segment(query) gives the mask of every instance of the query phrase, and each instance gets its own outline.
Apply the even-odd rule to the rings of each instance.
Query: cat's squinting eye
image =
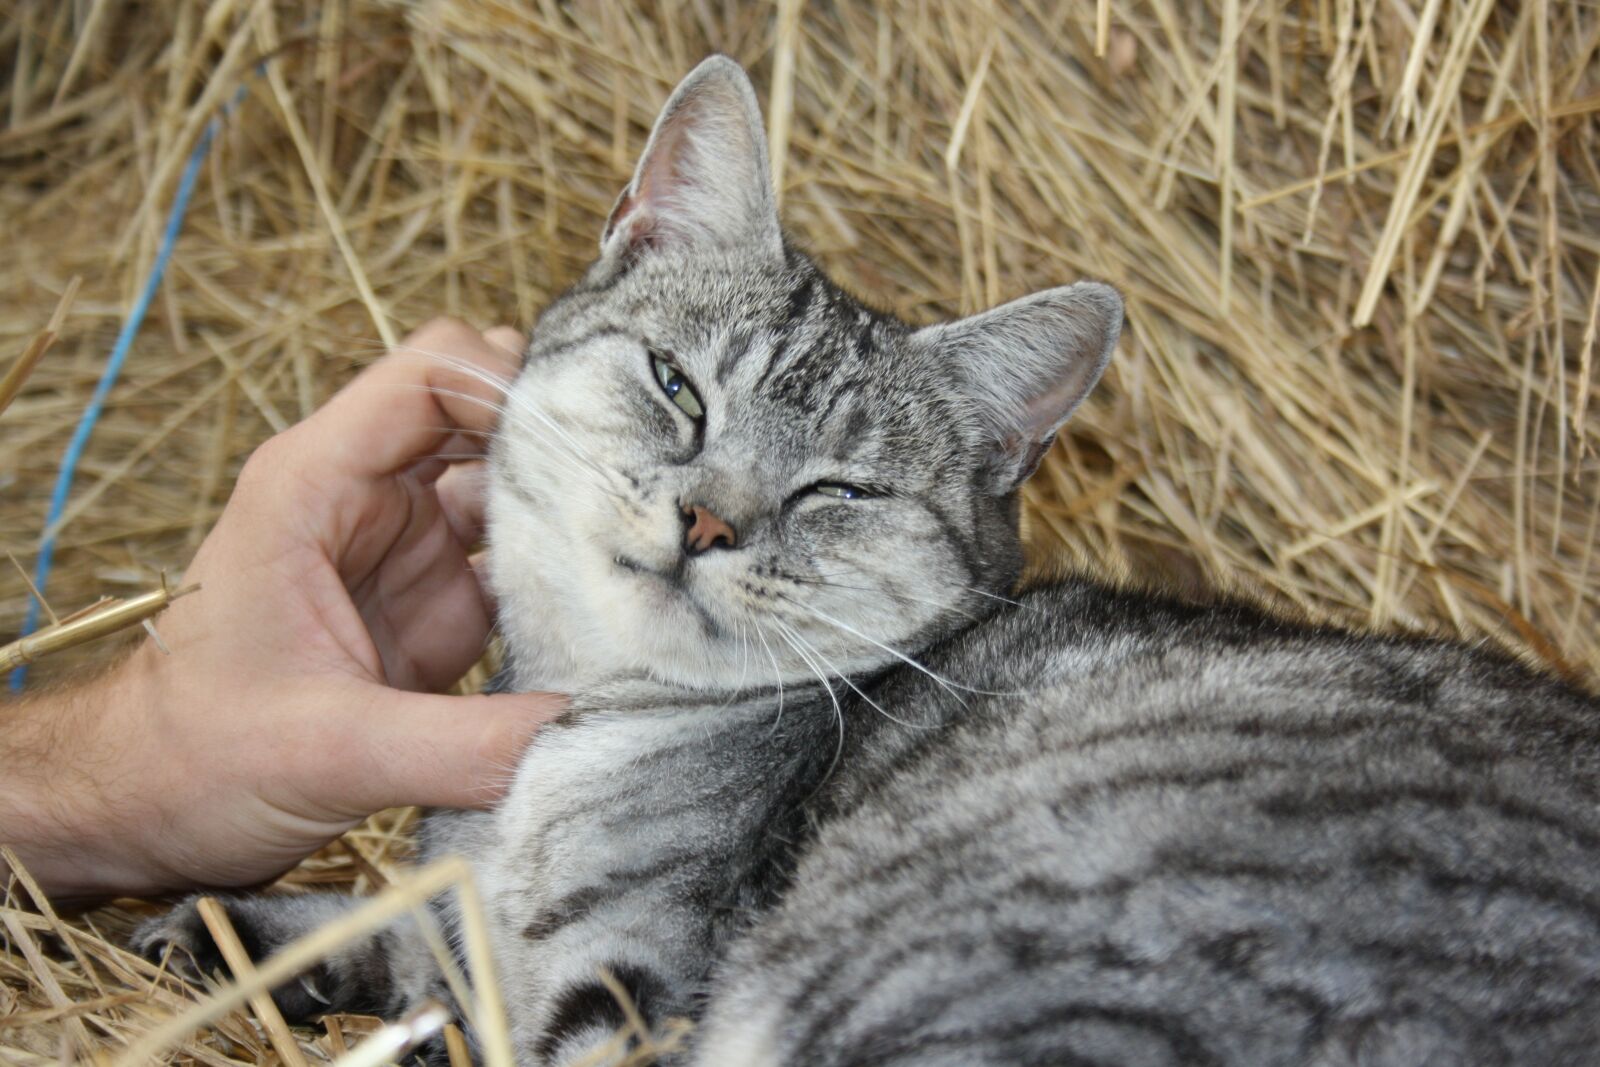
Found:
[[[819,483],[813,487],[813,491],[824,496],[850,500],[866,498],[873,495],[870,491],[858,486],[842,483]]]
[[[650,355],[655,376],[662,389],[673,402],[692,419],[698,422],[704,417],[704,406],[688,380],[675,365],[658,353],[652,350]]]

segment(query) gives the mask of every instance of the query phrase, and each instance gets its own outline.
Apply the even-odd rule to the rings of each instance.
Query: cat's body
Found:
[[[521,1048],[555,1051],[608,1038],[624,1021],[609,994],[596,993],[595,968],[610,969],[655,1020],[711,1006],[701,1039],[704,1064],[1417,1063],[1581,1063],[1600,1047],[1600,827],[1595,827],[1600,735],[1595,706],[1508,663],[1443,644],[1366,639],[1282,624],[1243,607],[1197,608],[1070,579],[1041,586],[940,646],[922,661],[949,686],[905,664],[841,690],[844,760],[832,700],[817,686],[787,693],[781,713],[770,690],[704,703],[665,694],[593,693],[563,726],[540,737],[487,839],[471,848],[489,897]],[[734,957],[708,979],[731,941]]]
[[[1600,835],[1594,823],[1600,739],[1595,704],[1513,666],[1450,645],[1376,640],[1282,624],[1244,607],[1197,608],[1070,579],[1036,589],[931,654],[926,665],[955,684],[1005,695],[975,695],[902,667],[871,693],[890,713],[939,719],[941,730],[900,727],[853,700],[845,713],[862,735],[818,802],[820,829],[777,912],[763,918],[722,970],[702,1036],[705,1064],[1544,1064],[1593,1062],[1600,1053]]]
[[[784,243],[771,207],[754,98],[737,67],[709,60],[675,94],[607,231],[599,264],[541,320],[495,442],[490,541],[512,687],[575,690],[574,710],[535,739],[497,811],[430,815],[423,851],[467,854],[483,888],[519,1057],[527,1064],[574,1063],[609,1037],[624,1015],[598,974],[608,970],[652,1023],[683,1014],[701,1021],[687,1060],[699,1064],[1563,1063],[1600,1053],[1600,830],[1591,829],[1600,777],[1600,703],[1511,663],[1449,643],[1366,638],[1285,623],[1238,605],[1195,607],[1069,578],[1009,597],[1019,564],[1014,490],[1110,357],[1121,306],[1104,286],[1052,290],[962,322],[917,330],[851,301]],[[415,935],[397,929],[328,963],[312,985],[333,1007],[394,1012],[439,984]],[[325,916],[332,902],[254,898],[229,903],[236,923],[264,951]],[[205,957],[207,941],[189,910],[145,930],[147,950],[173,941]],[[326,1007],[294,985],[277,996],[296,1015]]]

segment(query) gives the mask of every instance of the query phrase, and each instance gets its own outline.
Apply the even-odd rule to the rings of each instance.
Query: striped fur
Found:
[[[937,708],[943,728],[922,735],[847,709],[864,734],[820,803],[820,829],[781,905],[733,949],[713,993],[699,1061],[706,1064],[1546,1064],[1594,1062],[1600,1007],[1600,704],[1511,663],[1450,644],[1371,639],[1289,626],[1236,606],[1199,609],[1073,580],[1039,588],[928,656],[928,666],[956,683],[1015,696],[954,695],[923,675],[898,671],[873,692],[886,707]]]
[[[1020,566],[1015,490],[1104,368],[1120,326],[1121,302],[1109,288],[1084,282],[921,331],[860,305],[781,237],[753,93],[737,66],[713,58],[679,86],[606,230],[597,264],[540,320],[492,448],[491,573],[509,658],[502,685],[576,692],[573,711],[535,738],[497,812],[430,814],[422,851],[467,855],[485,893],[520,1063],[575,1064],[609,1041],[625,1014],[599,978],[607,970],[653,1024],[681,1015],[701,1022],[684,1062],[709,1067],[914,1064],[1555,1064],[1591,1061],[1600,1009],[1600,828],[1595,822],[1600,703],[1495,655],[1444,642],[1382,639],[1294,625],[1236,604],[1194,606],[1071,577],[1009,597]],[[443,988],[415,931],[395,930],[328,963],[314,984],[331,1004],[391,1008]],[[252,947],[265,953],[339,904],[250,898],[229,905]],[[177,944],[209,960],[204,931],[183,908],[140,934],[146,952]],[[692,503],[725,519],[735,544],[689,552],[682,513]],[[662,358],[695,389],[704,417],[677,406],[656,376]],[[297,1016],[318,1010],[294,985],[276,995]],[[457,919],[444,905],[435,913],[449,938]],[[853,500],[817,487],[860,486]]]

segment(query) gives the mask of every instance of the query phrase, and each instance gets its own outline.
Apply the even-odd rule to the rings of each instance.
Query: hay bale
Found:
[[[151,261],[181,164],[208,122],[242,90],[208,157],[168,277],[89,447],[67,515],[49,597],[60,608],[156,588],[162,570],[176,574],[225,501],[232,478],[255,443],[315,408],[390,337],[439,312],[524,324],[589,261],[601,223],[668,88],[702,53],[719,48],[749,65],[770,106],[783,207],[794,232],[843,282],[912,319],[955,313],[1088,274],[1127,293],[1130,326],[1112,371],[1026,493],[1033,556],[1182,586],[1238,589],[1315,617],[1484,638],[1591,682],[1600,670],[1600,609],[1593,560],[1600,497],[1593,361],[1600,312],[1599,13],[1577,0],[1531,5],[1208,0],[1086,5],[969,2],[555,5],[464,0],[422,5],[177,0],[165,5],[24,0],[0,28],[0,218],[6,219],[0,358],[24,352],[76,276],[83,278],[55,339],[0,420],[0,546],[30,564],[58,459]],[[15,896],[0,913],[10,933],[0,980],[0,1053],[25,1062],[114,1046],[188,994],[159,992],[113,946],[130,913],[112,908],[75,925],[77,954],[23,951],[49,933]],[[300,879],[352,882],[392,863],[404,826],[390,818],[299,872]],[[267,1056],[265,1041],[238,1015],[186,1048],[193,1063]],[[0,641],[19,628],[27,586],[0,566]],[[77,671],[86,653],[47,660],[45,674]]]

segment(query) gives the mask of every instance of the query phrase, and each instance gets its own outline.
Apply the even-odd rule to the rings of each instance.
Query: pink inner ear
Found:
[[[1057,433],[1051,432],[1040,438],[1034,431],[1025,435],[1013,434],[1006,437],[1001,444],[1002,453],[1012,461],[1011,484],[1013,488],[1029,478],[1036,470],[1057,439]]]
[[[1065,376],[1055,382],[1044,392],[1026,401],[1021,410],[1022,433],[1034,437],[1053,433],[1073,410],[1082,402],[1099,376],[1087,374],[1085,364],[1081,361],[1070,365]]]
[[[659,243],[660,233],[654,213],[646,201],[629,193],[621,199],[613,211],[602,238],[602,244],[607,244],[615,238],[620,239],[624,247],[631,249],[656,247]]]
[[[619,199],[608,218],[601,240],[602,245],[609,243],[621,225],[625,224],[629,216],[637,210],[637,203],[630,192],[626,192]]]
[[[660,131],[631,187],[614,208],[603,238],[606,242],[619,234],[627,248],[658,247],[666,231],[662,209],[670,203],[676,189],[688,179],[682,172],[688,139],[687,120],[682,114],[669,118]]]

